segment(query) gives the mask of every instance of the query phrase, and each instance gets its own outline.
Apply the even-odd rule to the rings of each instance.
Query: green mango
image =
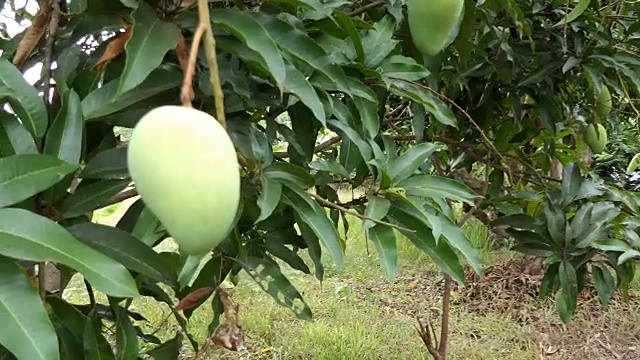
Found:
[[[179,106],[161,106],[150,111],[143,116],[133,129],[127,152],[128,170],[137,190],[145,204],[160,221],[179,246],[180,252],[189,255],[202,255],[214,249],[225,240],[232,228],[240,200],[240,175],[235,148],[226,131],[213,116],[196,109]]]
[[[459,28],[459,25],[463,17],[464,7],[464,0],[407,0],[408,23],[412,40],[417,49],[423,54],[429,56],[435,56],[454,40]]]
[[[606,146],[608,142],[608,136],[606,128],[601,124],[594,124],[592,123],[587,126],[584,132],[584,140],[594,153],[598,154],[605,150]]]

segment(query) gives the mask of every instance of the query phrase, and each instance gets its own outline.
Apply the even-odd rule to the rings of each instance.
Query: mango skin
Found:
[[[179,245],[180,252],[190,255],[201,255],[213,250],[225,239],[232,228],[240,200],[240,176],[235,148],[225,129],[211,115],[196,109],[179,106],[160,106],[146,113],[134,127],[128,147],[127,157],[129,173],[144,203],[156,216]]]
[[[434,56],[441,52],[449,43],[452,38],[453,31],[456,31],[462,18],[464,6],[464,0],[407,0],[407,9],[408,15],[407,19],[413,43],[422,54],[429,56]]]
[[[612,98],[609,90],[607,86],[603,85],[600,92],[597,95],[595,102],[595,110],[597,115],[602,119],[606,118],[610,112],[612,107]]]
[[[601,124],[589,124],[586,128],[584,132],[584,140],[594,153],[598,154],[605,150],[606,146],[608,142],[608,136],[606,128]]]

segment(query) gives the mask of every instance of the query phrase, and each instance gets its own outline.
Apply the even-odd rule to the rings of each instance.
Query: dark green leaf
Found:
[[[368,229],[367,232],[369,239],[374,243],[382,266],[389,281],[394,281],[397,267],[397,259],[396,238],[392,227],[377,224],[376,225]]]
[[[125,309],[119,306],[113,298],[109,298],[110,305],[115,316],[116,334],[116,359],[121,360],[136,359],[139,353],[139,349],[137,333],[135,328]]]
[[[39,140],[45,133],[48,123],[47,111],[44,102],[36,89],[28,83],[21,72],[5,57],[0,57],[0,99],[6,99],[15,113],[34,139]]]
[[[530,230],[534,231],[538,228],[535,223],[535,218],[529,215],[525,214],[511,214],[513,215],[502,216],[496,219],[492,223],[492,227],[499,227],[506,226],[514,228],[520,230]]]
[[[152,71],[160,65],[166,53],[170,50],[175,48],[178,42],[180,34],[180,29],[173,23],[164,21],[158,18],[154,9],[144,1],[139,1],[137,8],[132,14],[133,24],[131,36],[125,46],[126,58],[126,62],[120,78],[117,92],[117,96],[121,96],[128,91],[133,89],[142,83]]]
[[[23,154],[2,158],[0,160],[0,207],[4,207],[12,205],[27,199],[40,192],[47,189],[60,181],[65,176],[75,170],[77,166],[63,162],[54,156],[42,154]]]
[[[170,286],[174,286],[176,283],[175,275],[172,270],[154,250],[128,233],[115,227],[88,222],[74,224],[66,229],[79,240],[105,255],[117,261],[129,269],[148,276],[152,279],[163,282]]]
[[[110,346],[101,331],[100,325],[96,310],[94,307],[86,318],[83,336],[84,354],[84,360],[115,360],[115,356]]]
[[[90,159],[80,174],[80,178],[91,179],[128,179],[129,175],[127,163],[127,147],[116,147],[98,153]]]
[[[368,195],[367,198],[368,202],[365,210],[364,215],[369,218],[377,220],[380,220],[386,216],[391,205],[391,203],[388,199],[374,195]],[[370,220],[366,219],[362,223],[362,229],[365,230],[369,229],[376,225],[376,223]]]
[[[608,308],[610,302],[610,298],[612,294],[616,289],[616,285],[615,281],[607,267],[596,265],[598,264],[593,264],[591,268],[593,278],[595,287],[598,293],[599,299],[604,308]]]
[[[461,252],[470,266],[475,270],[477,274],[482,275],[482,264],[478,256],[478,253],[464,232],[458,226],[445,216],[438,214],[442,228],[442,233],[452,247]]]
[[[121,95],[117,95],[117,91],[119,84],[119,79],[113,80],[105,84],[88,94],[82,101],[82,110],[84,115],[85,121],[102,117],[114,113],[140,101],[147,99],[162,92],[178,87],[182,82],[182,73],[178,67],[164,67],[156,69],[139,85],[135,88]]]
[[[0,111],[0,156],[5,157],[24,154],[33,154],[38,153],[35,142],[32,136],[26,128],[17,118],[10,114],[2,111]]]
[[[407,201],[401,200],[393,202],[387,218],[396,224],[414,231],[400,230],[416,247],[428,254],[440,270],[450,275],[454,280],[460,284],[464,284],[465,280],[464,270],[456,254],[447,242],[442,241],[436,242],[431,230],[428,226],[425,218],[417,208],[412,204]]]
[[[177,332],[175,337],[172,338],[164,343],[149,351],[148,354],[150,356],[155,360],[173,360],[178,359],[180,354],[180,350],[182,346],[182,342],[183,336],[180,332]]]
[[[25,275],[22,268],[13,261],[5,257],[0,257],[0,309],[3,325],[0,329],[0,343],[15,355],[19,359],[50,360],[60,360],[58,341],[55,331],[37,291],[31,284],[29,280]]]
[[[94,286],[99,290],[111,296],[130,297],[137,297],[138,293],[134,280],[124,266],[77,240],[60,225],[44,217],[23,209],[11,208],[0,209],[0,254],[19,259],[35,261],[50,261],[57,262],[70,267],[78,271]]]
[[[412,58],[401,55],[394,55],[385,59],[380,66],[379,70],[378,70],[383,77],[388,79],[393,78],[406,79],[404,80],[415,81],[426,78],[430,74],[423,66],[419,64]]]
[[[82,215],[86,213],[103,207],[110,199],[128,186],[130,182],[129,180],[101,180],[85,186],[80,185],[74,194],[66,198],[62,203],[59,210],[62,218],[70,218]]]
[[[349,174],[345,168],[339,163],[333,160],[328,160],[324,161],[313,161],[309,163],[309,166],[314,169],[321,171],[325,171],[340,175],[345,178],[349,178]]]
[[[309,172],[298,166],[287,162],[275,162],[263,169],[263,175],[267,177],[271,180],[286,182],[302,188],[307,189],[315,185],[315,181]]]
[[[424,163],[428,161],[433,153],[437,150],[437,145],[430,143],[423,143],[411,148],[406,152],[399,156],[394,158],[389,162],[388,169],[388,174],[391,180],[391,186],[394,186],[408,178]]]
[[[267,219],[274,211],[280,201],[282,190],[282,184],[278,181],[262,174],[261,179],[262,188],[259,196],[257,200],[257,204],[260,209],[260,216],[256,219],[256,223]]]
[[[322,48],[310,37],[306,33],[275,17],[266,15],[259,12],[247,12],[263,26],[280,47],[285,49],[290,54],[294,56],[320,72],[333,82],[339,88],[348,93],[349,84],[343,71],[340,67],[332,63],[330,58]]]
[[[54,156],[68,163],[75,165],[79,163],[82,153],[83,128],[84,124],[80,96],[73,90],[69,90],[64,95],[62,106],[47,133],[44,152]]]
[[[443,177],[428,175],[418,175],[407,178],[396,186],[406,189],[406,196],[428,197],[448,199],[465,202],[472,206],[477,196],[467,185],[455,180]]]
[[[268,252],[284,261],[293,268],[307,274],[310,274],[310,271],[308,267],[300,256],[290,249],[279,239],[273,237],[265,238],[265,245]]]
[[[298,214],[294,212],[294,217],[295,221],[298,226],[300,233],[302,237],[306,243],[308,250],[309,255],[312,261],[314,262],[316,278],[321,281],[323,280],[324,272],[324,266],[321,257],[322,249],[320,245],[320,241],[318,237],[314,232],[301,218]]]
[[[253,257],[242,259],[236,259],[243,267],[244,269],[264,291],[271,295],[277,303],[290,309],[295,313],[298,318],[310,321],[312,320],[312,311],[298,291],[282,273],[276,263],[259,258]]]
[[[234,36],[239,39],[262,58],[267,66],[270,73],[280,88],[284,88],[285,79],[287,75],[285,64],[274,40],[260,23],[255,20],[246,12],[231,8],[220,8],[211,12],[211,20],[213,24],[219,26],[228,31]]]
[[[305,75],[296,68],[288,63],[285,64],[286,70],[286,78],[283,86],[286,91],[291,93],[295,96],[312,111],[316,119],[325,125],[327,116],[326,115],[321,101],[316,91],[306,78]]]
[[[289,189],[283,189],[282,199],[293,207],[299,217],[315,234],[325,245],[329,250],[334,261],[339,269],[343,268],[343,253],[340,238],[335,228],[332,224],[325,211],[317,203],[313,202],[310,204],[299,194]]]
[[[387,81],[391,84],[392,92],[400,96],[407,97],[422,104],[428,112],[434,116],[437,121],[443,124],[457,127],[457,120],[454,114],[446,104],[430,91],[424,88],[409,82],[393,78]]]
[[[380,121],[377,112],[378,103],[359,97],[355,97],[354,100],[355,107],[357,108],[360,115],[360,120],[363,126],[365,134],[368,139],[374,139],[378,135],[380,127]]]

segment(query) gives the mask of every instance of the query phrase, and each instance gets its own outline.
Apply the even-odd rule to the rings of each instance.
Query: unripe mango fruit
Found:
[[[460,22],[462,18],[464,6],[464,0],[407,0],[408,23],[412,40],[417,49],[423,54],[429,56],[434,56],[443,50],[453,39],[457,33]]]
[[[584,140],[594,153],[600,153],[605,150],[606,146],[608,142],[608,136],[606,128],[601,124],[594,124],[592,123],[587,126],[584,132]]]
[[[595,102],[595,110],[597,115],[602,119],[606,118],[606,116],[610,113],[612,106],[612,98],[609,90],[606,85],[602,85],[600,92],[597,94]]]
[[[233,225],[240,199],[240,176],[235,148],[225,129],[211,115],[196,109],[179,106],[160,106],[146,113],[134,127],[128,147],[127,157],[129,173],[144,203],[155,215],[178,244],[181,252],[190,255],[200,255],[215,249],[227,236]]]

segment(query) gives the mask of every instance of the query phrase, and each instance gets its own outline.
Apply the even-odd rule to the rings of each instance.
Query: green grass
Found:
[[[358,220],[350,218],[350,231],[346,236],[345,269],[338,270],[324,251],[325,281],[321,284],[313,277],[282,266],[283,272],[303,295],[313,311],[314,322],[299,321],[291,311],[278,305],[244,273],[240,273],[240,282],[232,291],[232,299],[240,305],[240,318],[248,337],[246,342],[254,353],[267,348],[261,358],[256,355],[250,358],[276,359],[429,359],[415,328],[415,318],[396,309],[405,309],[424,317],[439,311],[440,293],[436,285],[440,278],[430,260],[402,236],[398,236],[399,267],[396,288],[386,281],[373,245],[368,246]],[[558,350],[552,358],[611,358],[612,352],[625,355],[624,359],[640,359],[640,338],[634,338],[640,331],[640,311],[629,311],[629,306],[615,305],[606,313],[579,312],[573,322],[565,328],[561,325],[551,300],[532,302],[523,307],[532,321],[518,322],[498,313],[479,314],[466,306],[452,306],[449,359],[537,359],[541,343]],[[498,264],[517,255],[507,251],[492,251],[495,246],[488,228],[473,218],[462,228],[479,251],[484,265]],[[168,307],[144,296],[134,301],[130,309],[144,315],[150,322],[138,324],[146,330],[156,330],[169,311]],[[207,337],[207,328],[211,319],[211,308],[206,304],[194,312],[188,327],[200,343]],[[65,293],[66,298],[79,303],[88,301],[83,285],[77,275]],[[164,340],[173,336],[179,327],[171,317],[155,334]],[[209,359],[227,359],[248,358],[225,350],[209,351]],[[101,222],[114,222],[106,214],[123,213],[116,205],[96,217]],[[397,289],[422,287],[421,292],[405,292]],[[159,246],[166,249],[175,249],[175,245],[168,241]],[[634,292],[640,294],[640,276],[636,281]],[[398,305],[393,307],[380,306],[379,300]],[[184,355],[193,355],[187,344]],[[106,298],[99,294],[98,300],[106,303]],[[634,341],[639,345],[637,352],[633,350]],[[379,289],[366,290],[370,285]]]

